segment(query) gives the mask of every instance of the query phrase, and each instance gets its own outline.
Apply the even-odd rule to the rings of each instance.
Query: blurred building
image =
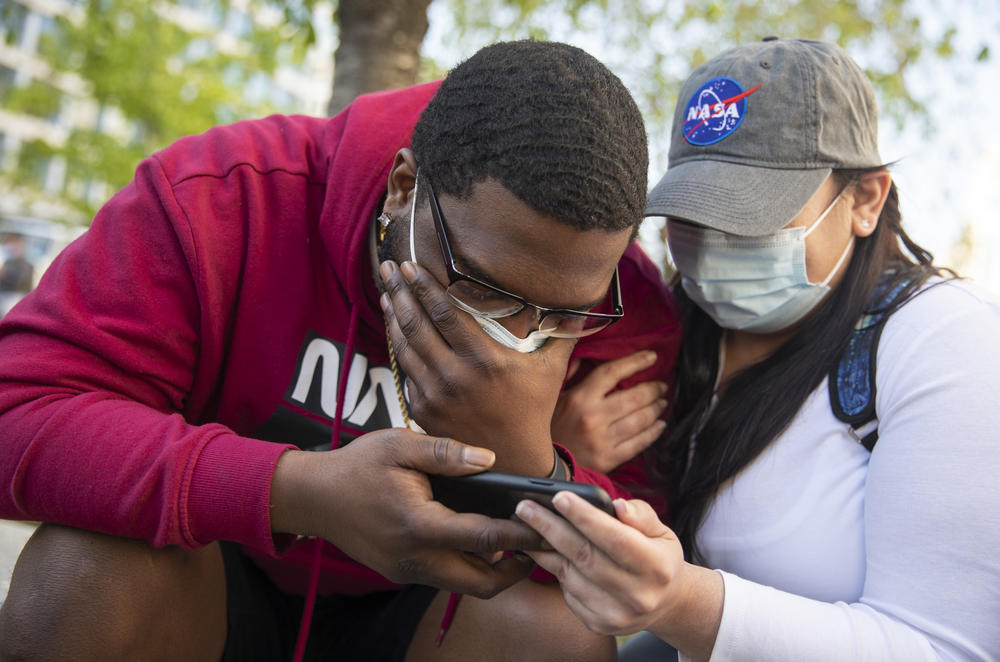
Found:
[[[56,31],[56,17],[77,21],[84,19],[84,0],[0,0],[0,235],[25,229],[30,253],[38,254],[43,243],[48,257],[53,246],[64,244],[79,232],[71,229],[85,227],[91,219],[64,199],[69,186],[74,196],[98,208],[114,191],[102,181],[69,179],[65,159],[47,149],[63,147],[74,128],[92,129],[116,137],[126,137],[135,129],[116,108],[100,105],[88,96],[88,84],[73,73],[56,71],[42,55],[39,46]],[[324,115],[332,84],[332,46],[328,35],[319,35],[318,44],[307,55],[302,67],[280,66],[273,76],[261,76],[246,93],[269,99],[274,107],[315,115]],[[165,19],[184,29],[213,33],[212,47],[221,50],[249,46],[240,40],[253,22],[281,20],[281,13],[265,0],[231,0],[226,10],[220,9],[225,3],[178,0],[157,4],[156,11]],[[318,11],[327,13],[332,26],[332,9],[323,4]],[[35,269],[36,283],[45,265]]]

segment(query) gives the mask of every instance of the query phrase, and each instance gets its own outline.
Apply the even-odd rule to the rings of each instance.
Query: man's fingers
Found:
[[[499,562],[492,564],[473,554],[456,552],[443,556],[436,556],[425,566],[421,566],[419,561],[404,562],[407,567],[402,568],[408,583],[423,583],[445,590],[487,599],[493,596],[529,575],[533,567],[533,562],[527,556],[515,555],[503,558]]]
[[[482,599],[487,599],[527,577],[533,569],[535,564],[529,557],[521,555],[513,555],[502,559],[491,566],[487,582],[471,589],[466,592]]]
[[[404,262],[400,268],[402,274],[410,290],[419,302],[436,329],[450,345],[457,333],[460,337],[464,330],[459,315],[459,311],[454,305],[439,282],[430,274],[420,266],[412,262]]]
[[[407,376],[419,381],[426,372],[428,366],[419,351],[410,341],[399,325],[390,302],[385,310],[391,349],[399,366]]]
[[[435,348],[444,348],[444,343],[434,329],[421,305],[410,291],[397,265],[391,261],[385,261],[380,267],[380,272],[386,291],[380,298],[380,304],[384,313],[394,354],[398,363],[406,374],[417,380],[426,370],[426,363],[421,351],[431,356]]]
[[[404,262],[401,271],[411,292],[415,296],[435,330],[435,337],[460,358],[478,361],[489,361],[487,357],[483,356],[482,331],[469,315],[457,308],[440,283],[428,272],[419,265],[411,262]]]
[[[579,339],[575,338],[556,338],[550,337],[541,348],[532,353],[532,356],[540,358],[544,360],[549,368],[555,369],[558,367],[559,373],[565,377],[569,368],[570,357]]]
[[[400,364],[408,373],[412,363],[417,362],[409,354],[418,352],[427,359],[419,359],[431,363],[449,355],[456,328],[460,325],[457,311],[436,279],[418,265],[407,261],[400,267],[390,260],[380,264],[380,273],[386,288],[389,303],[383,305],[390,328],[390,335]],[[432,361],[430,357],[437,357]]]
[[[426,517],[427,526],[424,534],[444,548],[451,548],[480,554],[501,551],[539,550],[542,544],[542,538],[530,527],[516,520],[496,519],[474,513],[454,513],[440,503],[427,504],[429,508],[441,509],[445,516],[438,512],[434,512],[432,517]]]
[[[489,469],[495,461],[495,453],[490,449],[467,445],[449,438],[424,435],[404,430],[400,430],[391,440],[391,462],[397,466],[417,470],[425,474],[454,475],[464,475]]]

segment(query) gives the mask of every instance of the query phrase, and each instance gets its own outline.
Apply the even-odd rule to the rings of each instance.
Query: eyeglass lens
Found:
[[[494,290],[489,289],[475,282],[461,279],[450,284],[446,291],[459,307],[467,312],[492,318],[502,318],[517,314],[523,310],[524,306],[521,302]],[[539,323],[539,331],[551,337],[579,337],[596,333],[609,325],[614,319],[595,317],[567,312],[555,312],[541,311],[541,319]]]

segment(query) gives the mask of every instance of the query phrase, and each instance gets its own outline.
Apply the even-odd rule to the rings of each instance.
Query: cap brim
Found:
[[[830,168],[801,170],[768,168],[714,160],[691,160],[671,167],[648,195],[645,216],[666,216],[691,222],[736,235],[757,236],[772,233],[787,225],[802,209],[832,172]]]

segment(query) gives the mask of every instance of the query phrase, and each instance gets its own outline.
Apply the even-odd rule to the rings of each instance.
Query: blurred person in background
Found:
[[[14,304],[32,289],[34,281],[34,265],[26,258],[26,245],[24,239],[20,234],[8,233],[2,239],[2,264],[0,264],[0,316],[6,314]]]

